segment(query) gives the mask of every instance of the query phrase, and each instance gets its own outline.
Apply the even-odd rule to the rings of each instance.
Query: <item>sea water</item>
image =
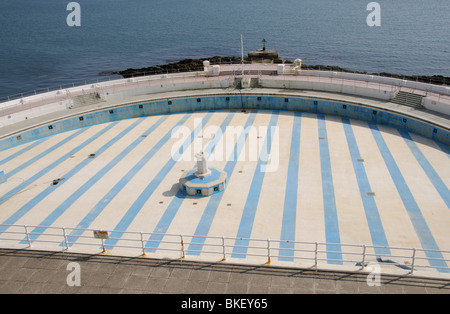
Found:
[[[73,83],[77,84],[98,79],[101,72],[153,66],[188,58],[200,58],[214,56],[241,56],[241,35],[243,35],[245,52],[261,48],[264,37],[268,49],[278,50],[280,55],[286,59],[302,58],[305,64],[334,65],[357,71],[366,71],[371,73],[386,72],[409,75],[439,75],[450,76],[450,38],[449,33],[450,3],[446,0],[380,0],[380,26],[369,26],[366,19],[371,12],[368,8],[369,0],[190,0],[77,0],[80,7],[80,26],[68,26],[67,21],[69,0],[1,0],[0,5],[0,97],[47,88],[53,89]]]

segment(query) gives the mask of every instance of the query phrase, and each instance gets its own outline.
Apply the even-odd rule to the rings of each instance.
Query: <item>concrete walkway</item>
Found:
[[[174,260],[163,260],[69,253],[22,250],[0,249],[0,294],[21,294],[30,293],[45,294],[49,293],[66,294],[121,294],[125,293],[194,294],[255,294],[259,295],[272,294],[357,294],[386,294],[390,293],[401,294],[432,294],[439,293],[450,294],[450,281],[403,276],[381,276],[381,286],[368,286],[366,275],[335,272],[316,272],[312,270],[293,269],[263,266],[238,265],[215,263],[208,263]],[[67,266],[73,261],[80,265],[80,285],[71,287],[67,283],[67,277],[71,278],[74,269]],[[179,305],[173,303],[174,309]],[[268,302],[272,302],[269,295]]]

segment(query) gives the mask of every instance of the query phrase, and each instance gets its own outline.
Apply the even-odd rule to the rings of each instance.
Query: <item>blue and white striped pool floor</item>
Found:
[[[395,129],[359,121],[306,113],[259,111],[242,112],[213,111],[153,116],[107,123],[62,133],[0,152],[0,169],[5,172],[7,181],[0,185],[0,223],[89,228],[122,231],[132,231],[302,241],[450,250],[450,173],[448,148],[430,139]],[[222,161],[211,160],[209,166],[228,172],[229,183],[225,192],[206,198],[193,198],[177,194],[177,182],[183,171],[195,166],[194,154],[200,146],[209,153],[224,151]],[[218,133],[213,137],[201,131],[213,127],[223,129],[233,126],[254,127],[255,133],[238,132],[233,140]],[[257,158],[266,151],[273,160],[279,160],[275,171],[262,172],[260,167],[267,164]],[[172,137],[172,130],[178,126],[186,126],[190,133],[187,138]],[[195,238],[188,249],[202,251],[207,243],[201,238]],[[251,250],[235,248],[235,258],[250,258]],[[174,161],[171,157],[174,149],[183,148],[185,160]],[[259,143],[256,158],[250,156],[250,141]],[[280,251],[281,260],[292,261],[292,251]],[[37,228],[32,239],[43,238],[48,230]],[[328,259],[339,259],[341,247],[337,246],[336,253],[327,255]],[[120,241],[105,241],[109,248],[120,245]],[[75,242],[80,233],[72,232],[70,239]],[[389,255],[389,250],[380,249],[376,254]],[[231,152],[242,159],[225,157]],[[50,184],[56,178],[63,178],[57,185]],[[271,133],[271,126],[277,126],[275,134]],[[236,241],[237,245],[249,243]]]

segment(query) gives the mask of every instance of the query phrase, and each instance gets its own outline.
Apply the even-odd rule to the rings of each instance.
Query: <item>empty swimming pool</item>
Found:
[[[227,258],[240,262],[254,260],[260,249],[254,247],[253,239],[272,239],[273,259],[284,263],[294,263],[305,254],[300,249],[308,243],[326,243],[327,252],[320,253],[320,258],[330,265],[343,264],[343,256],[354,249],[346,244],[368,245],[376,256],[390,256],[396,247],[433,250],[419,253],[431,266],[447,268],[445,251],[450,249],[450,197],[448,189],[450,174],[448,145],[407,130],[355,119],[310,112],[253,109],[249,110],[210,110],[157,114],[92,124],[33,139],[0,152],[0,164],[7,180],[0,185],[0,218],[2,238],[15,237],[7,232],[10,225],[31,225],[29,239],[24,238],[16,244],[25,246],[29,243],[46,248],[55,245],[39,241],[50,239],[51,227],[66,227],[71,248],[90,232],[82,229],[102,229],[111,231],[105,245],[107,249],[119,252],[126,240],[122,240],[123,232],[154,233],[143,238],[145,247],[156,256],[179,256],[175,252],[163,250],[171,246],[163,240],[173,234],[186,235],[185,253],[193,258],[206,256],[207,247],[219,237],[232,238]],[[195,164],[194,154],[200,150],[208,151],[210,166],[228,173],[228,187],[224,192],[207,197],[192,197],[178,191],[178,181],[183,172],[193,168]]]

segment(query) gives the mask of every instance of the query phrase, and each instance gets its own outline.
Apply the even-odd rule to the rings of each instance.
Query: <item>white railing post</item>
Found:
[[[225,261],[226,259],[226,255],[225,240],[223,235],[222,238],[222,250],[223,256],[222,261]]]
[[[182,257],[180,258],[184,259],[185,257],[184,242],[183,235],[180,234],[181,247]]]
[[[363,250],[362,263],[361,261],[362,265],[362,269],[364,270],[365,269],[365,265],[366,251],[366,245],[363,245]]]
[[[413,274],[414,273],[415,261],[416,252],[416,248],[413,248],[413,253],[411,265],[411,272],[409,273]]]
[[[148,255],[146,253],[145,250],[145,242],[143,237],[143,233],[141,231],[140,233],[141,245],[142,251],[142,255],[140,256],[144,257]]]
[[[270,248],[271,250],[270,244],[270,240],[268,237],[267,242],[267,264],[270,264],[271,262],[271,255]]]
[[[26,236],[29,247],[33,247],[32,246],[28,230],[27,225],[24,225]]]
[[[68,244],[66,232],[64,227],[62,227],[63,234],[64,238],[64,242],[66,250],[67,250],[69,249]]]
[[[315,265],[315,269],[317,272],[318,268],[318,242],[315,242],[315,263],[314,267]]]

